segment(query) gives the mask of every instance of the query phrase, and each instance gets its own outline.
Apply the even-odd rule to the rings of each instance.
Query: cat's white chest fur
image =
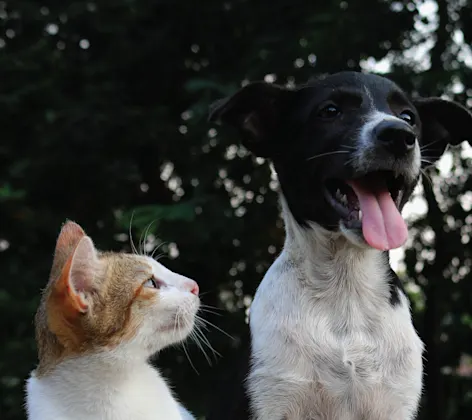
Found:
[[[89,368],[82,369],[87,365],[87,357],[82,357],[77,363],[73,360],[58,366],[53,375],[39,378],[32,375],[27,384],[27,409],[30,420],[181,420],[187,420],[186,415],[172,395],[165,382],[156,370],[146,364],[135,366],[129,373],[120,371],[118,367],[115,372],[105,369],[91,369],[95,364],[91,363]]]
[[[284,251],[267,273],[258,290],[251,308],[250,320],[252,335],[252,367],[248,383],[256,420],[408,420],[413,418],[421,392],[423,344],[413,328],[406,297],[401,295],[401,303],[393,307],[388,301],[388,284],[383,279],[387,274],[378,266],[353,267],[345,287],[329,284],[329,279],[313,278],[309,268],[314,261],[304,264],[300,258],[292,258]],[[336,277],[336,273],[324,273],[330,276]]]

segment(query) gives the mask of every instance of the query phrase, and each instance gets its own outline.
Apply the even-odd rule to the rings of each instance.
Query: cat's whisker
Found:
[[[146,230],[146,234],[144,236],[144,255],[150,255],[146,253],[146,246],[147,238],[149,234],[149,230],[150,230],[152,225],[157,222],[157,219],[154,219],[148,226]]]
[[[154,255],[159,249],[161,247],[165,244],[167,243],[165,242],[163,242],[159,244],[155,247],[150,256],[152,258],[154,258]],[[165,254],[159,254],[161,256]],[[159,256],[157,257],[156,258],[156,259],[160,257]]]
[[[201,343],[201,340],[198,334],[198,321],[196,318],[194,327],[190,333],[189,336],[190,339],[195,342],[195,343],[198,347],[204,356],[210,366],[212,365],[211,359],[210,358],[203,347]],[[189,312],[190,312],[188,308],[182,308],[182,312],[185,312],[185,316],[189,314]]]
[[[137,255],[139,255],[133,240],[132,231],[132,223],[134,215],[134,210],[131,215],[129,227],[129,235],[130,245],[133,253]]]
[[[187,360],[188,360],[190,365],[197,375],[199,375],[199,373],[192,361],[189,353],[186,346],[185,340],[183,341],[182,342],[182,347],[186,356]],[[176,316],[174,323],[174,332],[173,330],[174,336],[176,333],[176,329],[180,329],[180,318],[182,311],[180,307],[177,311]]]
[[[207,328],[202,322],[200,319],[196,319],[196,324],[195,322],[196,327],[196,331],[201,338],[202,342],[211,350],[216,361],[216,356],[222,357],[221,356],[221,354],[215,350],[206,336],[202,330],[202,328],[208,329]]]
[[[234,337],[233,337],[229,334],[214,324],[207,320],[197,315],[196,314],[196,318],[206,325],[208,325],[214,328],[219,331],[225,335],[229,338],[233,340],[234,340]]]
[[[199,337],[199,341],[207,346],[210,351],[212,352],[214,360],[216,361],[217,357],[221,357],[221,354],[214,349],[207,338],[204,334],[200,329],[199,326],[196,326],[195,331],[195,337]]]
[[[206,360],[210,367],[211,365],[212,367],[212,361],[210,357],[209,357],[201,343],[201,341],[198,335],[197,334],[198,329],[194,329],[190,335],[190,336],[199,348]]]
[[[203,312],[212,314],[218,316],[222,316],[222,314],[205,308],[200,308],[200,311]]]
[[[214,348],[211,344],[207,337],[204,335],[203,331],[200,330],[200,334],[202,335],[202,339],[203,339],[205,344],[209,347],[213,354],[216,361],[216,356],[221,357],[223,356],[217,351]]]
[[[224,310],[215,306],[204,304],[201,303],[200,306],[202,308],[206,308],[219,311],[223,311]],[[199,294],[200,297],[204,295],[205,293],[205,292]]]
[[[161,253],[159,254],[154,258],[153,259],[158,262],[159,261],[163,258],[165,258],[167,255],[165,253]]]
[[[187,359],[188,360],[190,365],[197,375],[199,375],[199,373],[195,366],[194,365],[187,350],[185,343],[185,342],[186,341],[182,342],[182,346]]]
[[[142,230],[140,235],[138,243],[138,253],[139,251],[138,255],[143,255],[142,251],[143,251],[142,247],[142,243],[143,239],[144,230]]]
[[[347,150],[336,150],[338,151],[327,152],[312,156],[306,159],[308,161],[316,159],[321,157],[328,156],[336,154],[339,154],[352,153]]]
[[[154,220],[149,223],[144,231],[143,230],[142,236],[142,240],[140,243],[140,255],[142,255],[147,256],[146,249],[146,243],[150,228],[156,221],[157,220]],[[144,236],[143,234],[144,232]]]
[[[344,148],[352,150],[357,150],[357,148],[353,146],[345,145],[340,145],[340,148]]]

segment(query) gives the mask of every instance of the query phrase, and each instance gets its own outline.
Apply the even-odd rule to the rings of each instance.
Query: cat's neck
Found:
[[[109,351],[90,353],[86,353],[82,355],[73,356],[59,362],[45,374],[37,375],[39,379],[43,379],[74,383],[77,387],[77,376],[81,377],[85,380],[97,382],[117,383],[128,380],[142,370],[151,371],[158,373],[154,368],[149,365],[144,356],[133,354],[133,352],[126,352],[109,350]],[[74,372],[73,373],[71,378],[70,372]]]
[[[159,372],[142,359],[131,358],[124,360],[123,355],[108,352],[85,355],[60,362],[49,374],[38,376],[33,373],[27,384],[29,420],[44,420],[53,418],[59,420],[89,420],[99,418],[105,420],[123,420],[132,418],[138,420],[154,420],[161,417],[170,420],[180,420],[179,408]]]

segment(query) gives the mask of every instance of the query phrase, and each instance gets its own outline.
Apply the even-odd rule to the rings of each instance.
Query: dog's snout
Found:
[[[402,121],[397,121],[387,120],[378,124],[374,131],[374,136],[377,143],[388,150],[396,156],[401,157],[414,149],[416,140],[416,135],[410,126]]]

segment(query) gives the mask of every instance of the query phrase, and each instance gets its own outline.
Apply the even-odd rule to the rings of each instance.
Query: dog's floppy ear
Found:
[[[422,98],[414,100],[413,102],[419,113],[422,125],[422,154],[426,161],[433,162],[439,159],[445,150],[448,144],[453,145],[457,145],[467,140],[472,146],[472,113],[463,106],[455,102],[442,99],[440,98],[432,97],[430,98]]]
[[[209,121],[220,121],[225,124],[231,125],[237,129],[242,137],[243,144],[252,152],[256,155],[262,157],[270,157],[276,146],[273,139],[278,130],[283,109],[287,103],[288,99],[294,92],[279,85],[262,82],[254,82],[247,85],[228,98],[219,100],[212,104],[210,108]]]

